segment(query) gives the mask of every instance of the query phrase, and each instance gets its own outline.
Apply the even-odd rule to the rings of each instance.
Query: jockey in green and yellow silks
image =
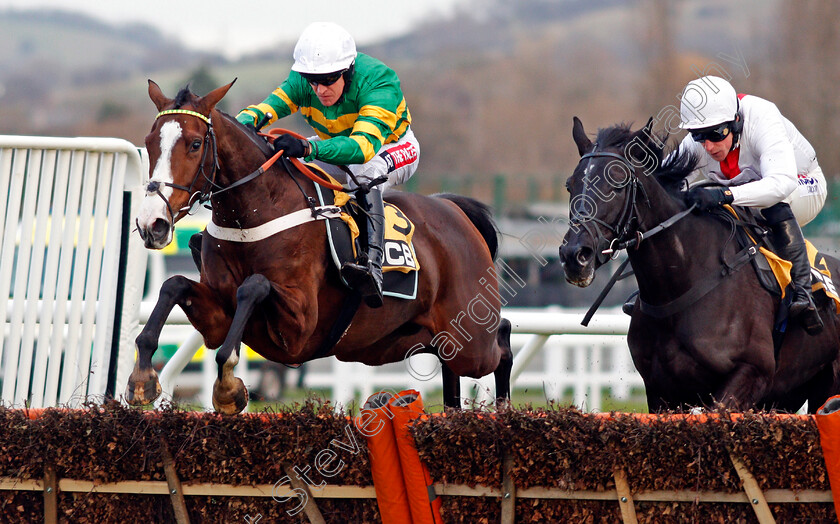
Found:
[[[357,264],[346,264],[341,271],[345,281],[360,292],[370,308],[382,305],[381,272],[384,215],[382,193],[387,187],[403,183],[415,173],[419,162],[419,145],[410,127],[411,117],[396,73],[379,60],[357,52],[353,38],[340,26],[330,23],[313,23],[305,29],[297,43],[294,52],[295,62],[287,79],[262,102],[243,109],[236,117],[239,122],[259,129],[299,110],[318,136],[303,140],[284,134],[274,141],[275,148],[284,150],[284,155],[314,161],[356,193],[357,202],[368,212],[368,254]],[[337,166],[346,165],[354,175],[356,182]]]

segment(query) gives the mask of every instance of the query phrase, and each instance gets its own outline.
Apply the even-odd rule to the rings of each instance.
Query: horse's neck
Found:
[[[255,227],[273,219],[305,207],[306,203],[305,197],[295,182],[285,169],[282,162],[278,160],[262,174],[228,191],[220,191],[213,196],[213,218],[217,225],[229,227]],[[217,126],[219,169],[215,183],[223,189],[228,187],[261,168],[271,154],[256,141],[262,139],[249,136],[232,122],[222,118]]]
[[[714,271],[720,271],[720,258],[727,234],[722,224],[709,217],[691,213],[669,227],[642,241],[637,249],[631,248],[628,252],[643,299],[659,303],[672,300],[692,287],[693,283]],[[660,186],[656,188],[646,188],[650,205],[640,203],[640,231],[648,231],[685,209],[675,204]],[[731,244],[725,249],[733,249]]]

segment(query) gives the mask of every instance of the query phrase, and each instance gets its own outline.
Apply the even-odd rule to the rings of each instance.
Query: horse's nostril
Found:
[[[591,259],[593,255],[593,250],[588,247],[580,247],[575,254],[575,258],[577,263],[582,266],[586,265]]]
[[[154,221],[151,229],[152,235],[156,238],[162,238],[168,233],[170,226],[166,220],[162,219],[158,219]]]

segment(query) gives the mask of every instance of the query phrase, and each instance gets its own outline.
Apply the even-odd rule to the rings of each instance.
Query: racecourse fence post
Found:
[[[775,519],[770,509],[766,499],[756,480],[740,459],[738,458],[730,451],[730,458],[742,482],[744,490],[760,524],[775,524]]]
[[[296,492],[304,492],[306,499],[303,508],[304,513],[312,524],[327,524],[316,503],[307,483],[302,481],[288,464],[284,464],[284,469],[290,481],[290,483]]]
[[[189,524],[190,520],[188,515],[183,492],[182,485],[176,471],[173,458],[165,442],[161,439],[160,448],[162,456],[165,475],[171,502],[173,507],[173,510],[177,524]]]
[[[501,215],[504,211],[506,200],[506,178],[502,175],[496,175],[494,178],[493,208],[496,215]]]
[[[515,520],[516,488],[511,475],[514,463],[513,454],[506,453],[503,458],[502,466],[503,470],[502,493],[501,524],[513,524]]]
[[[627,478],[626,473],[620,469],[614,470],[614,478],[616,486],[616,491],[622,517],[623,524],[637,524],[638,522],[632,495]]]
[[[58,484],[54,466],[47,464],[44,469],[44,483],[43,487],[44,495],[44,520],[45,524],[57,524],[58,520]]]

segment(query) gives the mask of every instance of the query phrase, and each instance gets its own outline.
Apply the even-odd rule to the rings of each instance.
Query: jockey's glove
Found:
[[[283,150],[283,156],[294,158],[300,158],[308,156],[308,155],[311,150],[311,146],[308,140],[297,138],[289,134],[281,135],[273,141],[273,145],[275,152]]]
[[[730,189],[721,187],[714,187],[710,188],[704,187],[695,187],[687,192],[684,198],[687,205],[695,204],[700,210],[708,210],[721,205],[733,203],[734,197]]]

